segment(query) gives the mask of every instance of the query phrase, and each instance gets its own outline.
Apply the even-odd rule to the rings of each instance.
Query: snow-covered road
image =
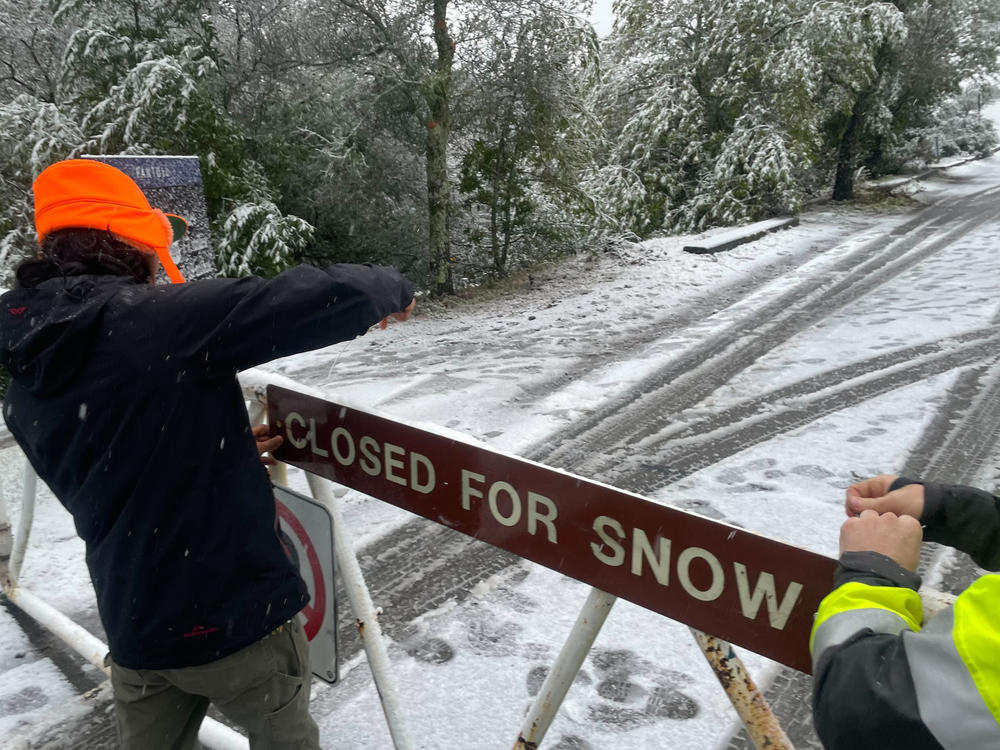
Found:
[[[927,182],[916,196],[928,208],[887,213],[827,206],[807,212],[800,225],[718,256],[693,256],[679,250],[690,238],[655,240],[614,253],[580,256],[536,274],[524,288],[489,300],[426,312],[417,319],[336,347],[275,362],[271,370],[318,388],[334,400],[465,434],[505,451],[535,458],[828,555],[835,555],[844,487],[865,474],[902,470],[944,404],[957,377],[973,373],[971,388],[989,386],[996,375],[1000,226],[1000,159],[993,157]],[[521,718],[587,594],[585,587],[552,571],[502,557],[480,544],[448,541],[434,526],[386,504],[349,492],[343,506],[394,644],[391,653],[413,731],[423,747],[502,748],[513,746]],[[678,748],[695,750],[725,746],[734,732],[734,715],[686,627],[619,601],[543,746],[556,750]],[[65,675],[27,640],[8,612],[0,609],[0,735],[2,747],[28,747],[72,712],[85,713]],[[72,523],[51,496],[42,498],[23,583],[99,633],[92,596]],[[341,669],[341,685],[316,686],[314,708],[326,748],[391,748],[364,658],[351,655]],[[15,450],[0,455],[3,490],[15,518],[19,510]],[[753,654],[743,654],[755,678],[765,683],[776,667]],[[995,449],[969,478],[991,483],[998,462]],[[304,478],[292,473],[292,486],[305,490]],[[435,555],[453,543],[453,557]]]

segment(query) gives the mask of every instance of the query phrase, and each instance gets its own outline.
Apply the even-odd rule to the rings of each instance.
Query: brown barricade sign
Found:
[[[269,421],[285,439],[276,458],[388,502],[794,668],[809,672],[808,638],[817,604],[832,587],[833,559],[532,462],[285,389],[268,386]]]

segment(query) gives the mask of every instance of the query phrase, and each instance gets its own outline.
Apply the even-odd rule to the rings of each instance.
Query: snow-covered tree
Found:
[[[213,3],[196,0],[58,0],[50,8],[39,2],[31,11],[38,27],[56,30],[47,35],[65,40],[55,69],[34,77],[36,92],[25,93],[0,104],[0,122],[9,136],[1,147],[9,158],[10,194],[25,196],[32,177],[54,160],[85,153],[136,154],[184,153],[200,156],[210,216],[220,231],[230,210],[249,202],[258,203],[269,213],[274,209],[274,192],[261,166],[247,155],[248,134],[223,106],[221,70],[227,65],[212,23]],[[30,251],[26,201],[10,199],[0,204],[0,230],[5,230],[1,246],[12,259]],[[275,256],[289,260],[302,254],[306,233],[286,236],[285,242],[300,241],[292,253],[286,248]],[[242,249],[224,247],[228,232],[217,231],[220,255],[231,259]],[[272,259],[255,266],[272,267]]]
[[[608,50],[607,73],[597,94],[597,104],[614,144],[592,182],[598,187],[604,186],[609,216],[620,217],[619,229],[642,235],[658,229],[699,229],[712,224],[743,221],[762,215],[796,210],[802,192],[796,176],[808,166],[806,159],[816,137],[816,119],[811,109],[811,69],[800,48],[791,43],[801,12],[796,0],[728,0],[722,3],[697,0],[620,0],[617,4],[618,22]],[[764,170],[759,176],[747,173],[751,169]]]
[[[75,153],[84,141],[83,134],[73,116],[65,112],[56,104],[43,101],[28,93],[22,93],[9,102],[0,104],[0,160],[5,166],[0,178],[0,269],[9,269],[34,250],[34,232],[31,218],[33,209],[30,191],[26,188],[40,171],[50,164]],[[9,284],[9,279],[1,279],[0,283]]]
[[[459,187],[474,211],[465,232],[475,246],[488,248],[488,271],[495,277],[505,276],[513,257],[522,263],[538,256],[540,243],[557,244],[544,227],[556,224],[567,243],[580,233],[570,229],[586,199],[579,186],[579,174],[592,149],[589,118],[585,108],[585,84],[596,61],[597,41],[592,30],[574,13],[576,3],[523,4],[496,2],[484,5],[476,15],[465,18],[460,44],[455,104],[462,157]]]
[[[963,79],[996,65],[998,0],[819,0],[618,0],[618,22],[607,49],[606,75],[595,97],[612,144],[591,180],[604,198],[604,214],[621,229],[641,235],[660,229],[696,230],[712,224],[740,222],[796,210],[804,194],[817,191],[828,171],[833,177],[833,197],[851,198],[855,171],[861,164],[876,169],[887,151],[896,150],[911,128]]]
[[[998,146],[998,136],[994,123],[982,116],[981,107],[984,97],[992,98],[992,92],[989,86],[974,82],[965,86],[959,94],[944,100],[931,109],[911,119],[910,126],[895,143],[880,155],[889,164],[903,164],[910,162],[921,166],[945,157],[972,155],[979,157],[986,157]]]
[[[891,172],[899,168],[904,160],[920,151],[920,140],[944,117],[951,120],[938,136],[948,130],[957,141],[976,140],[983,144],[982,137],[989,134],[989,125],[974,117],[951,118],[948,112],[969,108],[958,105],[964,87],[981,88],[998,66],[997,49],[1000,44],[1000,4],[995,0],[920,0],[894,3],[900,11],[906,28],[906,38],[886,59],[882,74],[897,81],[897,95],[885,103],[892,118],[890,127],[874,134],[863,142],[863,163],[873,173]]]
[[[806,196],[850,196],[857,168],[882,171],[937,150],[983,151],[994,137],[969,108],[950,100],[961,84],[981,86],[997,61],[1000,0],[617,0],[617,28],[603,43],[583,29],[589,0],[421,0],[405,3],[347,0],[0,0],[0,252],[10,261],[31,250],[29,182],[47,163],[86,152],[199,155],[221,266],[227,273],[270,272],[298,259],[318,262],[372,260],[396,264],[440,293],[452,289],[454,271],[495,274],[577,243],[582,220],[598,231],[643,235],[743,222],[797,210]]]
[[[289,266],[297,257],[301,249],[311,238],[314,227],[298,217],[283,215],[275,205],[268,201],[237,205],[227,216],[222,227],[223,235],[219,260],[220,271],[227,276],[263,275],[271,276]]]
[[[901,81],[888,63],[905,42],[907,31],[903,16],[897,7],[889,3],[868,3],[848,0],[843,2],[826,2],[813,5],[802,18],[802,36],[806,49],[811,53],[818,76],[818,93],[819,115],[824,118],[828,141],[835,153],[834,199],[849,199],[853,194],[853,178],[858,162],[858,145],[863,136],[887,133],[891,128],[892,115],[888,105],[899,96]]]
[[[388,4],[374,0],[336,0],[323,5],[322,21],[330,32],[327,46],[330,55],[376,81],[381,95],[396,100],[409,117],[422,124],[426,198],[427,264],[430,286],[436,293],[449,293],[454,290],[448,217],[451,209],[451,184],[448,156],[452,123],[451,110],[453,64],[455,58],[454,15],[452,0],[422,0],[399,4]]]

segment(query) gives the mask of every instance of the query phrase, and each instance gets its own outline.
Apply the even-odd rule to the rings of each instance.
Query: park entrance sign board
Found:
[[[142,190],[153,207],[182,216],[188,223],[187,234],[171,246],[171,256],[188,281],[217,276],[199,160],[197,156],[154,155],[150,156],[122,155],[86,155],[82,157],[100,161],[115,167],[129,175]]]
[[[836,561],[729,525],[649,501],[641,497],[532,462],[282,388],[268,386],[269,423],[285,438],[276,458],[425,517],[625,599],[797,669],[809,672],[808,637],[819,602],[830,589]]]

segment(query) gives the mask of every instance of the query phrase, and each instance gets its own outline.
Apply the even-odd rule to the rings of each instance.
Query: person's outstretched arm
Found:
[[[136,340],[126,351],[146,371],[152,364],[168,378],[186,376],[217,376],[253,367],[273,359],[353,339],[388,318],[407,319],[414,304],[414,286],[394,269],[372,265],[340,264],[324,268],[297,266],[267,280],[255,277],[195,281],[187,284],[152,287],[124,298],[111,325]]]

